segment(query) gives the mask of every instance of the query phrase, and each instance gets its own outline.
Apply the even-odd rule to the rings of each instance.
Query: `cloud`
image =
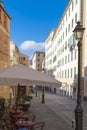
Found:
[[[45,43],[43,42],[39,42],[39,43],[34,41],[26,40],[28,41],[24,41],[19,47],[20,52],[25,54],[29,56],[30,58],[31,59],[32,59],[33,53],[37,51],[45,51]]]
[[[44,51],[45,49],[45,43],[43,42],[38,43],[34,41],[24,41],[19,47],[20,50],[23,51],[31,51],[29,52],[33,51],[31,52],[40,51]]]

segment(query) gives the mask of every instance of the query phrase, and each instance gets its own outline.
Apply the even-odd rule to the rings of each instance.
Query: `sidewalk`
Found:
[[[41,103],[41,97],[34,97],[31,103],[31,105],[30,109],[36,116],[35,122],[44,121],[45,123],[45,125],[44,130],[72,130],[72,127],[65,124],[67,123],[62,119],[61,118],[60,116],[59,116],[49,108],[47,107],[46,103],[44,104]]]

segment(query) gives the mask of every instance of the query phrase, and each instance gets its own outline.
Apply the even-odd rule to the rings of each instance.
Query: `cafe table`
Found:
[[[14,117],[17,121],[19,119],[28,120],[29,116],[27,115],[22,115],[18,114],[20,115],[13,115],[13,119]]]
[[[29,130],[33,130],[34,123],[31,121],[18,120],[15,124],[15,125],[17,129],[22,128],[28,128]]]

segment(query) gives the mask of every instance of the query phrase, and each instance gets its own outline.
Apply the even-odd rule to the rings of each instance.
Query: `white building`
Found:
[[[86,28],[84,34],[82,42],[82,60],[81,58],[82,66],[82,72],[81,76],[82,76],[81,80],[82,88],[82,93],[86,98],[87,94],[87,82],[86,84],[87,77],[86,79],[87,71],[86,72],[87,64],[87,25],[87,0],[69,0],[68,4],[60,20],[56,29],[51,31],[46,39],[45,43],[46,43],[45,47],[46,47],[45,61],[46,71],[47,73],[52,72],[52,73],[55,77],[57,79],[61,81],[62,81],[62,85],[58,92],[59,93],[62,95],[66,96],[70,96],[74,98],[76,97],[77,86],[78,68],[78,53],[77,42],[74,36],[72,31],[74,30],[77,21],[81,21],[82,25]]]

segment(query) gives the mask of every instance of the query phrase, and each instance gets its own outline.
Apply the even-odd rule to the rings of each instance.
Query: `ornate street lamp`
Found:
[[[77,105],[75,109],[75,124],[76,122],[75,130],[82,130],[83,126],[83,110],[81,104],[81,81],[80,83],[81,79],[81,61],[80,63],[81,56],[80,52],[82,41],[81,42],[83,35],[83,31],[84,33],[85,28],[83,28],[83,27],[79,21],[78,21],[76,26],[74,30],[73,31],[76,38],[77,41],[78,39],[78,45],[77,43],[78,49],[78,81],[77,96]]]

